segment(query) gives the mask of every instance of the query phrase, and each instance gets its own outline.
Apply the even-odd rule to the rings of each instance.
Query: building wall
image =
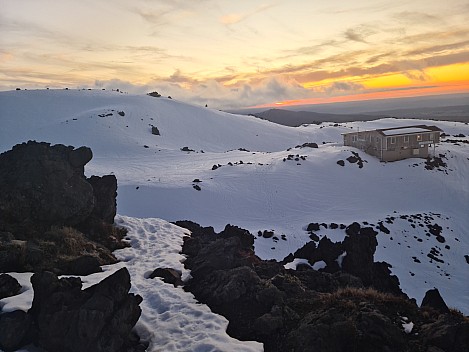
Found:
[[[358,148],[369,154],[377,157],[382,161],[393,161],[416,157],[419,158],[425,158],[429,156],[429,146],[432,147],[434,143],[438,143],[440,139],[440,133],[436,131],[404,135],[385,136],[381,131],[372,130],[374,131],[360,131],[344,134],[344,145]]]

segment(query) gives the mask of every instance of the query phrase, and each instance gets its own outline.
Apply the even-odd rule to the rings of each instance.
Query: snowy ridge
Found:
[[[255,253],[262,258],[280,260],[310,241],[306,228],[310,222],[349,224],[354,221],[377,225],[381,220],[391,234],[379,232],[375,260],[385,260],[392,265],[391,271],[399,277],[402,290],[419,302],[427,289],[437,287],[449,305],[469,314],[469,299],[466,280],[469,267],[464,256],[469,254],[469,150],[468,137],[456,137],[461,143],[441,142],[436,149],[448,166],[427,171],[424,159],[411,159],[385,164],[359,150],[343,146],[341,133],[356,130],[408,126],[418,124],[435,125],[451,136],[469,136],[469,126],[460,122],[394,119],[338,124],[326,123],[295,128],[282,126],[247,116],[234,115],[182,103],[171,99],[129,95],[104,91],[40,90],[30,91],[0,92],[0,152],[8,150],[14,145],[31,139],[77,146],[85,145],[92,148],[94,156],[85,171],[87,175],[114,173],[118,180],[118,210],[120,223],[128,228],[133,248],[117,252],[123,261],[103,274],[107,275],[121,265],[127,266],[132,275],[133,290],[144,297],[144,313],[138,325],[139,332],[171,350],[202,350],[206,341],[228,351],[228,344],[239,344],[224,333],[227,321],[219,317],[210,317],[211,326],[205,326],[208,307],[194,304],[194,299],[182,291],[159,281],[144,278],[158,266],[170,266],[183,271],[179,251],[184,231],[166,222],[188,219],[220,231],[228,223],[245,228],[255,235],[265,230],[274,231],[272,238],[256,237]],[[439,224],[445,243],[433,235],[428,236],[428,224],[412,216],[432,216],[431,224]],[[27,307],[27,288],[22,300],[7,299],[0,302],[6,308]],[[343,239],[344,231],[323,228],[317,234],[337,241]],[[153,328],[165,316],[171,327],[183,324],[170,333]],[[357,151],[365,162],[361,168],[345,159]],[[173,316],[174,306],[183,309],[196,323]],[[258,344],[242,343],[239,348],[258,350]],[[295,147],[307,142],[316,142],[319,148]],[[180,332],[187,334],[190,328],[194,334],[185,343]],[[167,309],[159,318],[151,312],[156,309]],[[102,276],[82,278],[88,282],[97,282]],[[159,129],[161,136],[151,135],[152,125]],[[386,222],[388,217],[395,217],[391,224]],[[344,159],[344,167],[336,163]],[[183,345],[174,345],[181,339]]]

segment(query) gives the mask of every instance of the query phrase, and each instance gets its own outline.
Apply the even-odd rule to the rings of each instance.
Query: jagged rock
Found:
[[[347,254],[343,259],[342,264],[342,269],[347,272],[359,277],[363,282],[365,286],[371,285],[373,280],[373,273],[372,266],[374,254],[378,243],[376,239],[377,232],[370,228],[360,229],[360,226],[356,222],[346,228],[347,235],[343,242],[343,247]],[[356,233],[358,228],[360,232]]]
[[[31,281],[33,285],[34,295],[32,306],[28,313],[32,318],[35,328],[34,343],[49,351],[67,351],[76,352],[87,351],[106,352],[126,350],[132,335],[131,331],[141,313],[139,305],[142,300],[140,296],[128,293],[130,289],[130,276],[126,268],[122,268],[99,283],[81,291],[82,283],[80,279],[74,277],[58,279],[53,273],[47,272],[37,273],[32,276]]]
[[[21,286],[15,278],[7,274],[0,274],[0,299],[16,295],[20,292],[21,288]]]
[[[297,250],[293,255],[294,258],[299,258],[311,260],[314,258],[314,254],[317,248],[315,242],[312,241],[307,243]]]
[[[29,232],[48,228],[53,225],[74,225],[84,221],[90,214],[94,206],[94,199],[92,186],[85,179],[83,173],[84,164],[89,160],[91,149],[83,147],[76,149],[62,145],[51,146],[47,143],[30,142],[17,145],[10,151],[0,154],[0,210],[2,214],[0,221],[0,228],[14,233],[24,231]]]
[[[25,311],[16,310],[16,311],[4,313],[0,315],[0,349],[6,352],[15,351],[23,346],[28,344],[32,341],[31,326],[31,318]]]
[[[116,213],[116,209],[117,205],[116,201],[117,193],[117,178],[113,175],[106,175],[101,177],[97,176],[92,176],[86,180],[93,186],[93,192],[95,199],[95,205],[91,214],[92,217],[103,221],[108,224],[113,224]]]
[[[436,310],[441,313],[449,313],[449,309],[440,294],[438,288],[433,288],[435,289],[431,289],[426,292],[421,304],[421,307],[430,307]]]
[[[160,133],[160,132],[157,127],[152,125],[151,128],[151,133],[154,135],[158,135],[159,137]]]
[[[94,265],[93,273],[100,270],[97,266],[116,262],[109,249],[124,248],[122,238],[125,232],[112,226],[116,212],[117,181],[114,175],[85,179],[84,166],[92,157],[92,150],[86,147],[77,148],[61,145],[52,146],[48,143],[29,142],[14,146],[11,150],[0,155],[0,232],[0,271],[31,271],[50,270],[62,274],[67,272],[69,263],[83,255],[82,249],[98,259],[99,265]],[[90,272],[89,267],[81,269],[75,265],[68,274]]]
[[[93,155],[91,149],[87,147],[80,147],[71,151],[69,154],[69,161],[72,166],[73,167],[78,169],[83,170],[85,164],[86,164],[92,159]]]
[[[320,225],[317,223],[310,223],[307,227],[306,231],[310,232],[313,231],[319,231],[320,229]]]
[[[469,349],[469,323],[466,319],[462,321],[449,314],[441,314],[436,321],[425,324],[422,325],[420,331],[421,338],[425,345],[435,347],[447,352],[467,352]]]
[[[401,295],[405,295],[400,288],[400,283],[398,277],[394,275],[392,275],[390,269],[391,265],[385,262],[375,262],[372,266],[372,286],[379,291],[384,292],[390,293],[397,296]]]
[[[97,257],[86,255],[88,256],[82,256],[75,259],[67,263],[66,269],[67,274],[74,275],[85,276],[94,273],[102,272],[101,265]]]
[[[343,167],[344,165],[345,167],[345,163],[344,160],[339,160],[338,159],[337,164]]]
[[[181,277],[182,273],[179,271],[175,269],[171,268],[157,268],[150,274],[148,278],[151,279],[158,277],[162,278],[165,283],[169,283],[174,285],[175,287],[183,285],[183,283]]]
[[[346,251],[343,264],[348,256],[352,256],[347,267],[357,275],[338,268],[334,273],[313,270],[307,267],[302,270],[286,270],[282,265],[294,259],[292,254],[280,263],[273,260],[263,261],[256,257],[252,250],[253,237],[247,231],[228,225],[224,234],[217,234],[211,228],[203,228],[189,221],[186,227],[191,229],[193,236],[185,238],[183,252],[187,257],[184,264],[194,275],[184,288],[193,293],[198,300],[209,305],[212,311],[224,315],[229,321],[227,331],[231,336],[243,340],[256,340],[264,343],[264,351],[269,352],[294,351],[348,351],[352,345],[355,350],[368,352],[381,351],[429,351],[446,346],[454,347],[456,351],[465,351],[467,331],[464,324],[468,324],[463,317],[452,314],[439,315],[453,319],[437,325],[431,315],[424,315],[414,302],[400,292],[397,278],[391,276],[388,263],[373,263],[373,254],[376,247],[376,231],[354,225],[348,230],[350,234],[343,243],[333,243],[326,238],[322,238],[323,244],[315,248],[314,243],[302,249],[306,257],[315,257],[322,245],[323,256],[336,263],[337,255]],[[401,319],[404,315],[416,323],[425,326],[425,336],[405,334]],[[364,265],[367,269],[359,270],[358,265]],[[440,336],[435,340],[431,340],[432,336]],[[372,280],[364,285],[364,280]],[[440,327],[440,332],[434,333]]]
[[[357,163],[359,159],[355,156],[350,156],[345,159],[350,163]]]
[[[353,223],[347,226],[345,230],[347,235],[349,236],[356,235],[359,233],[361,227],[359,223],[355,222],[353,222]]]

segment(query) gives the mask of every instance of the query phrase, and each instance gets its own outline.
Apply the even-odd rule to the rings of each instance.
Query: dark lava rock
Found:
[[[181,277],[182,273],[179,271],[175,269],[171,268],[157,268],[150,274],[148,278],[151,279],[158,277],[162,278],[165,283],[173,284],[175,287],[183,285],[183,283]]]
[[[182,151],[189,152],[195,152],[195,150],[191,149],[186,146],[184,148],[183,146],[180,150]]]
[[[262,233],[262,237],[265,238],[272,238],[274,236],[274,232],[272,231],[264,230]]]
[[[348,226],[346,230],[348,235],[344,240],[343,243],[344,248],[347,253],[343,260],[342,265],[343,270],[354,275],[359,277],[363,282],[366,287],[372,284],[373,274],[372,269],[373,257],[378,243],[376,239],[376,235],[377,233],[370,228],[364,228],[369,230],[360,229],[360,234],[355,232],[359,227],[358,223],[354,223]]]
[[[74,275],[85,276],[94,273],[102,272],[101,265],[97,257],[86,255],[87,256],[82,256],[75,259],[67,263],[67,271],[66,269],[67,274]]]
[[[307,227],[306,231],[310,232],[311,231],[319,231],[320,229],[320,225],[317,223],[310,223]]]
[[[386,227],[384,225],[382,221],[378,222],[378,224],[377,229],[382,232],[386,234],[390,234],[390,230]]]
[[[345,159],[350,163],[357,163],[359,159],[357,157],[353,156],[350,156]]]
[[[33,319],[35,330],[34,343],[49,351],[71,351],[75,352],[96,351],[116,352],[131,349],[129,345],[132,335],[131,331],[141,314],[140,304],[142,300],[140,296],[128,293],[130,289],[130,276],[126,268],[122,268],[99,283],[81,291],[82,283],[80,279],[72,277],[59,279],[53,273],[47,272],[37,273],[32,276],[31,281],[33,285],[34,295],[32,306],[28,313]]]
[[[430,307],[436,310],[441,313],[449,313],[449,309],[440,294],[438,290],[439,289],[433,288],[435,289],[428,290],[425,295],[422,301],[421,306],[422,307]]]
[[[296,251],[293,256],[294,258],[298,258],[307,259],[309,260],[314,258],[314,254],[317,248],[315,242],[312,241],[307,243]]]
[[[341,166],[345,166],[345,164],[344,160],[339,160],[338,159],[337,164]]]
[[[201,191],[201,187],[199,185],[195,184],[194,183],[193,187],[195,190],[200,191]]]
[[[309,143],[305,143],[301,145],[296,146],[296,148],[303,148],[307,147],[312,148],[318,148],[318,147],[317,143],[311,142],[307,142]]]
[[[0,314],[0,349],[6,352],[14,351],[32,342],[31,325],[31,316],[23,311],[18,310],[11,312]]]
[[[101,177],[97,176],[92,176],[86,180],[93,186],[93,193],[95,197],[95,206],[92,211],[91,216],[108,224],[113,224],[116,213],[116,209],[117,205],[116,201],[117,193],[117,178],[113,175],[106,175]]]
[[[330,308],[312,312],[305,316],[300,323],[297,329],[293,330],[286,338],[287,341],[285,350],[292,351],[349,351],[353,345],[353,350],[369,352],[380,351],[405,351],[406,341],[404,334],[389,317],[376,310],[369,311],[365,308],[361,308],[358,312],[351,312],[352,317],[344,311],[338,308]]]
[[[85,178],[84,166],[92,157],[92,151],[86,147],[74,148],[70,146],[54,145],[30,141],[13,147],[13,149],[0,155],[0,232],[0,271],[31,271],[52,270],[57,273],[65,274],[70,263],[87,252],[98,258],[100,264],[90,270],[89,261],[84,269],[72,264],[69,274],[100,271],[99,266],[117,261],[109,251],[126,246],[122,241],[125,231],[112,226],[116,212],[117,181],[114,175]],[[78,263],[85,265],[86,259]]]
[[[158,135],[159,137],[160,133],[160,132],[156,126],[151,125],[151,133],[154,135]]]
[[[15,278],[7,274],[0,274],[0,299],[16,295],[20,292],[21,288],[21,286]]]
[[[361,227],[359,223],[357,222],[353,222],[353,223],[347,226],[345,230],[347,235],[349,236],[356,235],[360,232]]]
[[[398,277],[394,275],[392,275],[390,269],[391,265],[385,262],[374,262],[372,268],[372,287],[382,292],[390,293],[397,296],[406,296],[402,291],[400,287],[400,283]]]
[[[53,225],[75,225],[84,221],[90,214],[94,208],[95,202],[92,185],[85,179],[83,172],[84,165],[91,159],[91,149],[84,147],[76,149],[62,145],[51,146],[47,143],[30,142],[14,146],[12,150],[0,154],[0,210],[2,214],[0,221],[0,228],[12,232],[46,229]]]
[[[330,229],[338,229],[339,227],[339,225],[335,223],[332,223],[329,225]]]
[[[385,263],[373,263],[373,254],[376,247],[376,231],[366,227],[348,236],[343,243],[333,243],[324,237],[316,249],[312,241],[294,254],[314,259],[320,255],[335,263],[339,253],[347,252],[341,270],[339,266],[334,273],[313,270],[307,266],[287,271],[282,265],[293,260],[295,256],[289,255],[280,263],[273,260],[264,261],[255,256],[252,247],[254,237],[246,231],[233,226],[226,227],[224,235],[214,233],[213,228],[204,228],[188,221],[186,227],[191,229],[192,235],[184,239],[183,252],[188,257],[184,263],[194,276],[183,288],[193,293],[200,302],[208,304],[211,310],[226,317],[230,321],[227,330],[229,335],[242,340],[254,340],[263,342],[265,352],[302,351],[346,351],[353,350],[369,352],[382,351],[437,351],[436,346],[449,346],[456,351],[465,351],[467,334],[465,318],[454,314],[439,315],[453,319],[440,324],[434,314],[420,311],[416,304],[400,292],[397,278],[390,275],[389,265]],[[401,316],[406,316],[418,326],[425,327],[425,334],[406,334],[402,328]],[[346,267],[370,282],[365,289],[360,278],[344,271]],[[343,266],[349,256],[350,263]],[[358,269],[359,264],[365,269]]]
[[[469,323],[467,320],[461,321],[449,314],[441,314],[436,321],[423,324],[420,329],[420,337],[423,341],[423,345],[431,346],[427,351],[467,352],[469,349]]]

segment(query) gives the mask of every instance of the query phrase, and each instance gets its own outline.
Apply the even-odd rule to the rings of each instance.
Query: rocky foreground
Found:
[[[262,341],[266,351],[429,351],[446,351],[461,352],[469,350],[469,319],[457,311],[448,309],[437,289],[428,291],[420,307],[400,291],[398,278],[391,275],[387,263],[373,263],[373,256],[376,246],[376,232],[371,228],[361,228],[357,222],[346,227],[347,236],[342,243],[333,243],[326,238],[321,240],[317,248],[312,242],[296,252],[294,257],[324,261],[331,264],[327,272],[314,270],[308,265],[299,265],[296,270],[287,270],[281,262],[260,260],[253,252],[254,237],[245,230],[229,225],[217,235],[212,228],[204,228],[192,222],[185,221],[176,223],[193,231],[192,235],[185,240],[182,252],[188,257],[184,264],[191,270],[192,279],[184,286],[200,301],[229,320],[228,333],[237,339]],[[345,250],[346,254],[341,262],[335,261]]]
[[[73,277],[59,279],[57,275],[85,275],[102,271],[100,266],[117,262],[111,251],[126,246],[122,239],[126,231],[113,226],[116,209],[117,181],[114,175],[85,178],[84,165],[92,159],[92,151],[86,147],[76,148],[30,141],[16,146],[11,150],[0,155],[0,272],[35,272],[31,279],[34,292],[32,307],[28,312],[16,311],[0,314],[0,348],[6,352],[15,350],[31,343],[41,347],[47,351],[68,351],[72,352],[99,351],[144,351],[146,347],[132,331],[141,314],[141,296],[128,293],[131,285],[129,272],[124,267],[99,283],[83,290],[81,279]],[[0,274],[0,299],[18,294],[22,288],[15,279],[6,274]]]
[[[184,264],[191,272],[192,277],[187,283],[181,280],[178,271],[171,268],[157,268],[149,277],[157,277],[193,293],[198,300],[229,320],[228,333],[237,339],[261,341],[266,351],[373,351],[464,352],[469,350],[469,318],[447,307],[437,289],[428,291],[420,307],[400,290],[398,277],[392,276],[387,263],[373,261],[377,243],[375,229],[355,223],[343,225],[346,235],[343,242],[334,243],[325,237],[318,241],[309,242],[282,262],[260,260],[253,251],[254,237],[248,231],[229,225],[220,234],[189,221],[181,221],[176,224],[193,232],[185,238],[182,252],[187,258]],[[131,287],[130,276],[125,267],[93,286],[83,290],[80,278],[72,277],[58,279],[58,275],[87,275],[101,270],[100,266],[117,262],[111,251],[124,246],[125,230],[115,227],[117,181],[113,175],[85,178],[84,166],[92,157],[91,149],[84,147],[76,148],[28,141],[0,155],[0,273],[11,271],[33,271],[34,303],[29,311],[0,312],[0,349],[9,352],[33,342],[47,351],[94,351],[119,352],[144,351],[147,347],[132,330],[140,316],[142,297],[129,293]],[[22,287],[8,274],[0,274],[0,299],[18,294]],[[312,223],[307,228],[312,237],[320,225]],[[284,264],[296,262],[296,270],[286,269]],[[263,237],[273,236],[272,232],[264,231]],[[311,268],[314,263],[323,263],[320,267]],[[387,229],[381,224],[380,232]]]

